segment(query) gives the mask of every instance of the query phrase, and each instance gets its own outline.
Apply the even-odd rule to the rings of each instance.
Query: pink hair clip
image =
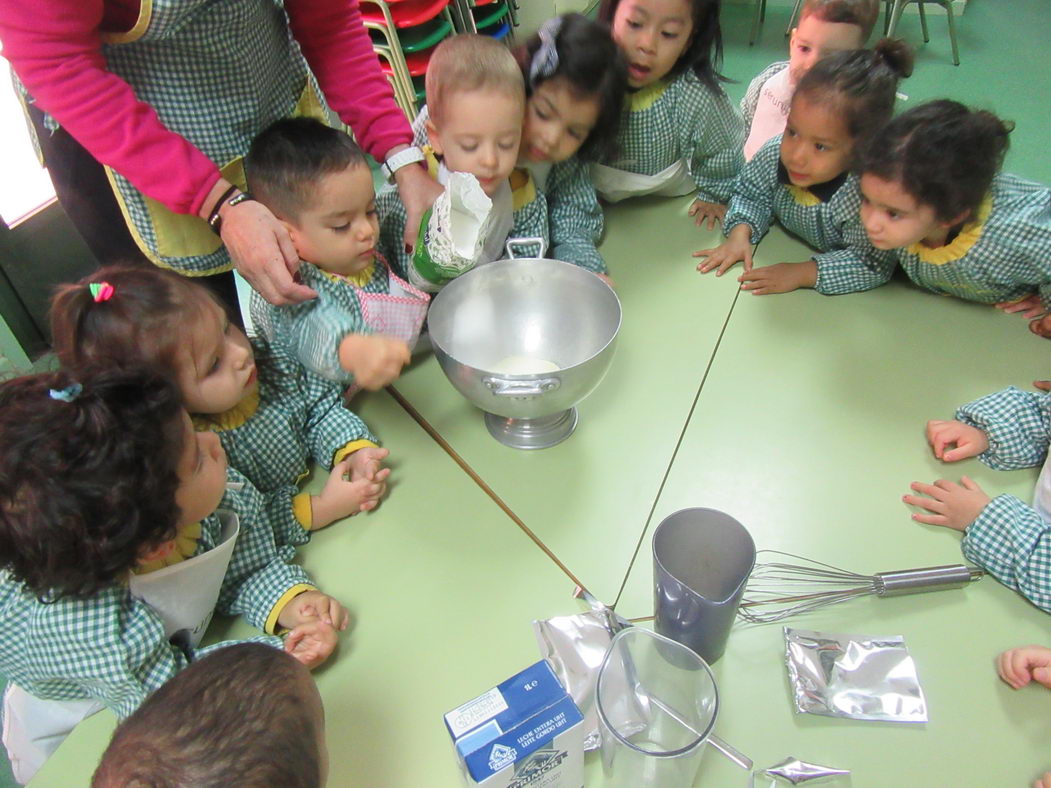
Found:
[[[89,289],[95,302],[99,303],[110,300],[114,293],[114,289],[112,285],[107,282],[102,282],[98,283],[89,283]]]

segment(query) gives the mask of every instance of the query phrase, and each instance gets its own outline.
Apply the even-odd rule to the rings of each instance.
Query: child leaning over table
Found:
[[[789,60],[772,63],[752,80],[741,103],[745,126],[744,158],[749,161],[768,140],[784,132],[794,90],[801,78],[819,61],[831,53],[862,48],[869,37],[879,14],[879,0],[807,0],[802,5],[797,27],[792,29],[789,44]]]
[[[293,305],[273,306],[253,292],[251,307],[253,325],[278,351],[288,354],[320,377],[372,390],[381,388],[399,376],[418,337],[430,298],[396,275],[377,251],[379,228],[372,177],[363,152],[348,134],[306,117],[276,121],[256,137],[245,160],[247,184],[252,196],[264,204],[285,226],[302,261],[298,271],[303,283],[318,292],[318,298]]]
[[[975,456],[994,470],[1012,470],[1043,465],[1031,506],[1011,495],[1003,494],[990,498],[971,478],[964,476],[959,484],[942,478],[933,484],[914,482],[910,487],[920,495],[904,495],[904,502],[926,510],[911,516],[918,522],[948,527],[963,532],[962,551],[968,559],[990,571],[999,581],[1018,591],[1046,612],[1051,612],[1051,462],[1047,461],[1051,434],[1051,394],[1025,391],[1011,387],[959,407],[952,421],[929,421],[926,434],[935,456],[944,462],[954,462]]]
[[[4,696],[3,740],[18,780],[26,782],[80,720],[104,706],[124,718],[148,695],[200,655],[229,644],[197,648],[214,610],[241,615],[271,635],[279,628],[291,629],[283,647],[309,667],[322,663],[332,651],[347,617],[339,603],[316,590],[302,569],[288,563],[293,548],[277,549],[250,484],[230,499],[225,457],[215,433],[195,433],[176,389],[165,379],[133,369],[88,373],[75,381],[65,372],[25,376],[0,384],[0,634],[0,673],[11,681]],[[260,641],[281,648],[277,637],[262,637]]]
[[[473,264],[488,262],[506,257],[505,246],[509,238],[549,239],[547,202],[527,170],[516,169],[526,103],[524,78],[512,54],[498,41],[486,35],[460,34],[442,41],[429,61],[425,79],[427,102],[424,126],[429,144],[422,148],[427,167],[442,185],[448,187],[452,173],[472,174],[492,204]],[[402,275],[433,293],[451,279],[453,274],[431,274],[419,261],[420,249],[407,250],[402,242],[406,214],[396,187],[392,185],[383,189],[376,198],[381,216],[380,247]],[[525,253],[540,256],[536,245],[524,248]],[[432,253],[434,241],[430,241],[426,250]],[[419,116],[414,125],[422,125]]]

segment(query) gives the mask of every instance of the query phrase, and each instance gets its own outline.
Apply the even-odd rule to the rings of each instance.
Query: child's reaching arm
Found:
[[[959,422],[981,430],[987,438],[988,446],[976,455],[988,466],[997,470],[1010,470],[1038,466],[1046,459],[1051,435],[1051,394],[1040,392],[1026,392],[1013,386],[959,407],[955,415]],[[964,459],[961,455],[951,459]]]
[[[707,217],[710,227],[714,227],[714,218],[721,219],[725,212],[725,205],[731,197],[736,179],[744,163],[743,154],[744,131],[741,115],[722,91],[715,92],[695,79],[687,77],[686,89],[680,96],[680,132],[683,136],[682,149],[690,162],[690,170],[698,189],[695,202],[690,211],[699,226]]]
[[[604,224],[604,217],[588,172],[588,166],[575,157],[556,164],[550,170],[545,188],[548,206],[551,240],[550,257],[570,262],[596,273],[607,274],[608,268],[596,246],[601,237]]]

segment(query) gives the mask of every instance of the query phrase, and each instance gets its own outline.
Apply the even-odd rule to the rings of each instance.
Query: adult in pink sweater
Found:
[[[381,162],[411,144],[412,133],[381,70],[354,0],[173,0],[35,0],[31,2],[4,2],[0,14],[0,41],[36,112],[47,113],[49,131],[58,126],[108,169],[122,209],[140,248],[154,261],[192,275],[210,273],[232,264],[272,304],[293,303],[317,294],[292,279],[299,261],[286,230],[264,206],[251,200],[229,202],[239,193],[219,170],[228,155],[242,156],[253,136],[272,120],[296,110],[311,81],[301,61],[307,64],[328,105],[349,125],[365,149]],[[153,227],[139,227],[153,207],[140,193],[178,214],[208,218],[217,208],[226,252],[195,258],[164,257],[151,246]],[[413,228],[440,189],[422,166],[414,164],[399,168],[395,177]],[[276,89],[274,74],[287,79]]]

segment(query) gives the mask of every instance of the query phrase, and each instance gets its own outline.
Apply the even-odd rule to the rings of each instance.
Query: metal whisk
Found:
[[[773,550],[764,550],[758,552],[790,557],[802,563],[797,564],[773,562],[756,564],[750,576],[738,613],[741,618],[750,623],[769,623],[862,596],[873,595],[881,597],[896,596],[963,587],[985,575],[982,570],[958,564],[896,571],[880,572],[870,575],[859,574],[794,554]]]

